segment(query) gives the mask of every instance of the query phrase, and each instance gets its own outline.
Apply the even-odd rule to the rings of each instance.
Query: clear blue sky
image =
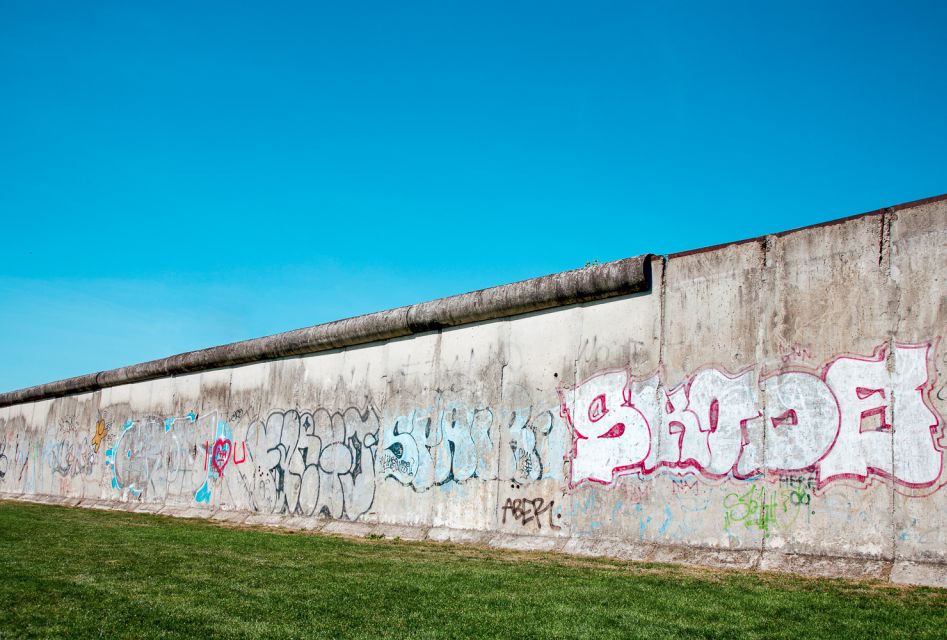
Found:
[[[648,2],[287,3],[205,2],[31,2],[0,3],[0,391],[535,276],[646,252],[667,253],[763,234],[947,192],[947,2]]]

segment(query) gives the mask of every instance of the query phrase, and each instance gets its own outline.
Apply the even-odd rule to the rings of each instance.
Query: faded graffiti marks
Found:
[[[253,445],[242,453],[251,462],[254,508],[259,511],[356,519],[369,511],[374,500],[375,465],[380,423],[374,408],[359,409],[351,407],[340,412],[321,409],[311,412],[301,412],[294,410],[272,412],[264,422],[256,422],[249,428],[247,438]],[[221,450],[215,456],[226,457],[227,453]]]
[[[494,415],[491,409],[484,407],[473,407],[457,403],[444,403],[439,399],[432,408],[415,409],[405,416],[398,417],[385,431],[384,450],[381,455],[381,469],[386,476],[420,491],[452,482],[462,483],[473,478],[490,478],[495,476],[487,461],[492,447],[490,431],[494,421]]]
[[[538,411],[528,408],[511,411],[508,419],[509,447],[512,458],[512,471],[510,479],[521,485],[556,476],[559,471],[554,464],[544,465],[542,452],[544,443],[547,449],[556,435],[564,436],[563,430],[553,434],[558,418],[552,410]],[[560,464],[562,456],[558,457]]]
[[[91,476],[94,470],[95,458],[95,452],[92,445],[85,434],[81,432],[78,421],[73,417],[60,419],[55,432],[51,438],[47,440],[44,452],[44,456],[53,474],[65,477],[86,476]]]
[[[243,474],[235,472],[248,458],[247,442],[234,436],[234,428],[226,420],[219,420],[216,411],[201,415],[189,410],[185,415],[165,417],[153,415],[125,421],[112,446],[105,450],[105,463],[111,470],[111,487],[124,495],[150,501],[167,501],[186,504],[195,501],[199,503],[231,506],[244,503],[249,492],[248,472]]]
[[[0,484],[14,482],[19,485],[23,480],[24,474],[29,464],[30,448],[30,440],[28,434],[25,430],[18,430],[10,435],[10,440],[0,438]]]
[[[626,370],[601,372],[572,389],[560,389],[561,411],[573,431],[573,450],[570,470],[572,487],[584,481],[609,484],[618,476],[628,474],[647,476],[663,468],[674,474],[698,474],[708,478],[748,478],[767,474],[816,473],[816,490],[842,478],[862,484],[876,477],[891,480],[900,490],[937,489],[943,484],[942,470],[943,452],[937,440],[941,423],[929,400],[932,384],[927,367],[932,345],[895,345],[890,356],[884,344],[869,357],[839,356],[827,363],[820,372],[796,370],[763,376],[752,370],[732,374],[711,368],[700,369],[671,390],[660,385],[657,374],[638,380]]]
[[[758,530],[766,537],[778,530],[785,530],[792,526],[801,513],[806,512],[811,498],[801,484],[786,484],[782,483],[774,487],[759,483],[753,483],[738,491],[727,494],[724,499],[724,528],[728,531],[739,528],[746,530]]]
[[[557,530],[562,528],[556,523],[556,519],[561,518],[561,513],[554,513],[555,500],[551,500],[547,503],[544,498],[539,497],[532,499],[508,498],[502,508],[502,523],[506,525],[508,514],[513,522],[517,522],[523,526],[533,524],[537,530],[542,530],[544,520],[550,529]]]
[[[564,481],[564,469],[570,442],[567,428],[555,404],[535,406],[535,390],[505,377],[502,392],[503,406],[495,409],[495,421],[502,430],[500,439],[503,444],[500,454],[499,469],[500,477],[520,485],[526,485],[547,479]]]
[[[112,447],[106,450],[106,463],[112,470],[111,486],[124,494],[139,498],[159,499],[182,492],[191,494],[201,482],[206,473],[201,467],[203,436],[216,425],[216,412],[199,417],[192,412],[185,416],[174,418],[161,418],[153,415],[134,420],[126,420]]]
[[[111,467],[113,475],[111,484],[114,489],[125,490],[137,497],[141,496],[150,483],[152,473],[160,464],[162,451],[159,445],[157,432],[154,427],[157,423],[154,419],[146,418],[137,424],[130,420],[126,421],[114,447],[106,451],[106,465]]]

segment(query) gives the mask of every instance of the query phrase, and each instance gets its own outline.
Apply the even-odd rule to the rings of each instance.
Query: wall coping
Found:
[[[109,387],[263,361],[303,355],[376,342],[489,320],[647,291],[651,288],[651,254],[646,254],[606,263],[534,278],[499,286],[316,325],[272,335],[179,354],[142,363],[65,379],[0,394],[0,407],[89,392]]]
[[[651,260],[657,258],[652,253],[637,256],[415,304],[344,319],[272,335],[179,354],[142,363],[56,381],[0,394],[0,407],[88,392],[119,385],[301,355],[388,340],[451,327],[647,291],[651,290]],[[908,209],[947,201],[947,193],[932,197],[771,234],[780,237],[811,229],[840,224],[862,218],[895,214]],[[662,259],[671,260],[693,254],[718,250],[729,246],[763,241],[768,235],[746,239],[668,255]]]

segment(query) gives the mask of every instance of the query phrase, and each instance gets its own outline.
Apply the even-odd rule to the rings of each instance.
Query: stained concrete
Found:
[[[643,256],[16,391],[0,395],[0,496],[11,498],[361,536],[456,542],[617,558],[855,577],[947,586],[947,472],[943,463],[947,360],[940,343],[946,325],[947,197],[740,242],[666,257]]]

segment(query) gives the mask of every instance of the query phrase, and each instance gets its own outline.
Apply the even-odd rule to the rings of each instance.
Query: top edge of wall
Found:
[[[383,311],[357,316],[277,334],[184,353],[147,362],[66,379],[0,394],[0,407],[88,392],[119,385],[313,353],[376,342],[452,327],[614,297],[649,291],[651,287],[651,254],[647,254],[615,261]]]
[[[88,392],[119,385],[325,351],[387,340],[452,327],[648,291],[651,287],[651,261],[661,257],[646,254],[637,256],[397,308],[344,319],[267,336],[189,352],[147,362],[66,379],[0,394],[0,407]],[[671,259],[753,242],[763,242],[768,235],[780,237],[812,229],[841,224],[858,219],[889,214],[947,200],[947,194],[936,196],[767,235],[667,255]]]
[[[696,254],[715,251],[734,246],[756,242],[761,243],[769,236],[781,237],[814,229],[834,226],[863,218],[881,216],[940,202],[947,201],[947,193],[937,196],[921,199],[840,218],[833,219],[787,230],[709,246],[668,254],[667,259],[674,259]]]

